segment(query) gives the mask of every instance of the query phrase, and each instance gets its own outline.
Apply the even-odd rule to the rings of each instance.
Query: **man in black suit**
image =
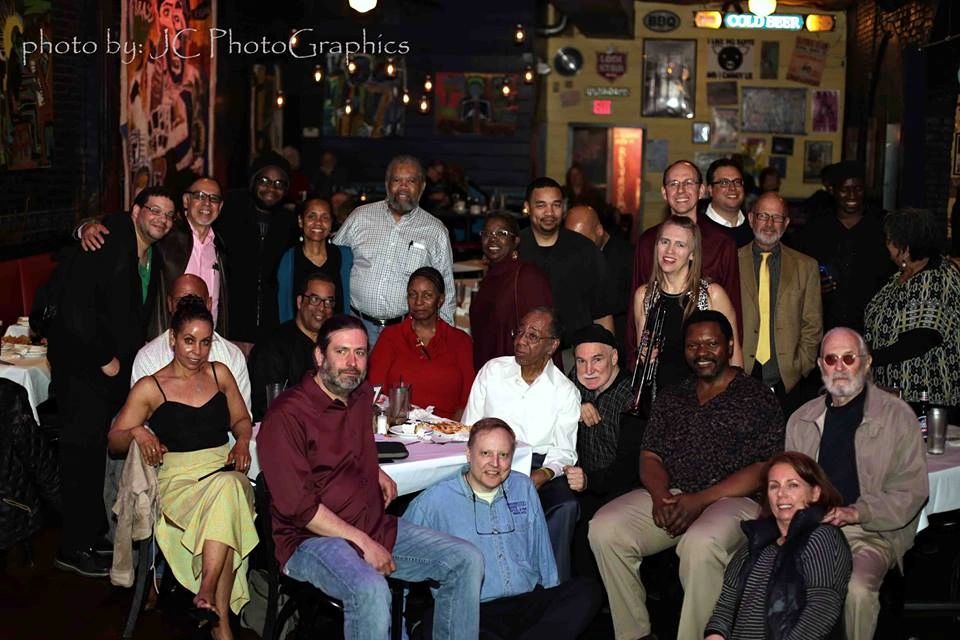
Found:
[[[53,382],[63,425],[60,447],[64,522],[60,550],[55,561],[55,567],[91,577],[107,576],[110,562],[95,550],[107,525],[102,496],[105,466],[106,438],[110,422],[126,398],[133,359],[145,342],[147,322],[154,304],[162,261],[152,246],[169,232],[175,215],[174,195],[164,187],[148,187],[139,193],[129,214],[122,213],[109,216],[102,221],[111,236],[99,251],[76,253],[69,270],[65,271],[61,298],[51,328],[49,355],[53,371]]]

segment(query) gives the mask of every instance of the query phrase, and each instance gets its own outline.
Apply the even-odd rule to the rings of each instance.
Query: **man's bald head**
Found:
[[[200,277],[192,274],[183,274],[174,280],[173,284],[167,297],[167,303],[168,311],[172,314],[175,312],[177,305],[181,298],[190,295],[198,297],[204,301],[209,310],[212,304],[207,285]]]
[[[598,214],[592,207],[585,205],[578,205],[573,207],[568,212],[564,224],[567,229],[580,234],[599,246],[602,242],[605,236],[605,230],[600,222]]]

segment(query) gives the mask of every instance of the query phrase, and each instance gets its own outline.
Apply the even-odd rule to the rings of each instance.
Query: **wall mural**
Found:
[[[120,129],[123,140],[126,182],[125,203],[126,207],[143,187],[165,183],[181,172],[212,174],[213,106],[216,78],[216,57],[210,55],[211,42],[206,36],[216,24],[216,0],[121,0],[121,41],[135,43],[137,54],[128,64],[121,64],[121,106]]]
[[[50,167],[53,142],[53,88],[52,57],[51,52],[25,51],[24,41],[39,42],[42,28],[44,41],[52,38],[50,0],[0,0],[0,85],[0,169],[17,170]]]
[[[440,133],[455,134],[510,135],[515,133],[519,108],[516,97],[520,83],[519,74],[461,73],[441,73],[436,74],[436,128]],[[510,88],[508,95],[504,95],[503,89],[505,82]]]
[[[404,62],[387,56],[355,54],[348,57],[344,54],[330,54],[324,60],[325,92],[323,107],[323,136],[334,136],[376,138],[403,135],[406,110],[402,100],[405,72]],[[394,65],[394,74],[391,78],[386,72],[388,64]]]

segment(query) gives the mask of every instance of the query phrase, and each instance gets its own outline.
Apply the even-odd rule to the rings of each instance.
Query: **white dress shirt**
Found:
[[[580,395],[573,383],[550,361],[533,383],[528,385],[521,376],[521,368],[513,356],[503,356],[489,360],[479,371],[473,384],[462,419],[465,424],[471,425],[485,416],[503,419],[515,432],[518,440],[530,444],[534,452],[545,455],[542,467],[552,470],[556,476],[562,475],[564,466],[577,464],[577,432],[580,415]]]
[[[707,207],[705,212],[708,218],[725,227],[734,228],[741,226],[746,220],[746,219],[742,211],[738,211],[738,216],[736,224],[732,224],[715,210],[711,203]]]
[[[250,383],[244,354],[238,347],[214,332],[208,361],[224,363],[233,375],[249,413],[251,409]],[[139,350],[132,365],[131,382],[131,387],[141,378],[155,373],[171,362],[173,358],[173,350],[170,346],[170,331],[169,329],[152,340]]]
[[[350,277],[350,304],[364,314],[383,320],[405,316],[408,312],[406,291],[410,274],[420,267],[433,266],[443,275],[445,290],[445,301],[439,316],[453,325],[456,302],[452,265],[452,250],[448,230],[438,219],[419,207],[401,217],[399,222],[395,221],[385,201],[360,206],[352,212],[334,238],[334,244],[351,247],[353,254],[353,264]]]

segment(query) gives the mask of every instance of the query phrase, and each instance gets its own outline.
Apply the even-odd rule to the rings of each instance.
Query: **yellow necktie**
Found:
[[[768,259],[771,253],[762,251],[759,272],[759,288],[758,295],[759,317],[759,334],[756,355],[756,361],[763,365],[770,359],[770,346],[771,342],[770,329],[770,277]]]

